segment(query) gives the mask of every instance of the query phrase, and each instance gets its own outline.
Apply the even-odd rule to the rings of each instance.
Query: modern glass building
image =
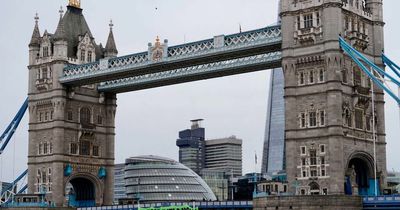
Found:
[[[273,69],[271,75],[270,90],[268,102],[267,117],[266,123],[264,145],[263,150],[262,169],[262,173],[270,175],[285,170],[285,143],[284,139],[285,131],[285,118],[284,89],[284,79],[283,70],[279,68],[280,69]]]
[[[114,170],[114,203],[118,203],[118,200],[121,199],[126,198],[125,181],[125,164],[116,164]]]
[[[193,171],[182,164],[170,159],[156,156],[138,156],[126,159],[125,168],[125,187],[128,198],[140,198],[140,202],[147,203],[153,202],[198,201],[212,201],[216,200],[216,197],[208,185]]]

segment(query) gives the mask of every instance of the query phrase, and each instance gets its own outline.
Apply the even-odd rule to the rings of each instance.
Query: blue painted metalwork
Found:
[[[382,210],[391,209],[400,209],[400,195],[390,195],[386,196],[368,196],[363,198],[363,209],[366,210],[378,209]]]
[[[73,65],[67,66],[64,70],[63,75],[60,79],[60,83],[69,83],[84,79],[89,79],[98,76],[104,76],[128,71],[136,71],[139,69],[150,66],[157,63],[181,62],[186,61],[190,64],[190,60],[217,54],[231,53],[249,48],[267,45],[265,44],[281,43],[282,39],[280,25],[276,25],[251,31],[225,36],[223,38],[222,43],[215,43],[216,38],[170,47],[167,49],[167,56],[160,61],[154,61],[149,58],[149,52],[143,52],[125,56],[109,59],[105,65],[101,64],[101,61],[91,63],[82,65]],[[185,66],[190,66],[189,64]]]
[[[391,97],[395,99],[398,104],[400,104],[400,98],[398,97],[388,88],[378,79],[373,75],[373,73],[358,59],[360,58],[364,61],[369,64],[371,63],[374,65],[370,65],[375,69],[380,69],[378,72],[384,71],[382,70],[374,64],[363,56],[361,57],[359,52],[358,52],[353,48],[346,43],[344,39],[340,37],[339,40],[340,45],[342,48],[352,59],[360,68],[360,69],[366,73],[368,77],[372,79],[375,84],[376,84],[391,96]],[[392,77],[390,77],[394,82],[399,83],[399,87],[400,86],[400,82],[396,80]]]
[[[67,164],[64,170],[64,176],[68,177],[69,176],[72,174],[72,170],[73,170],[71,165],[69,164]]]
[[[168,80],[177,80],[181,78],[187,78],[191,76],[197,76],[201,77],[203,75],[224,71],[228,69],[233,69],[253,65],[266,64],[274,62],[280,62],[281,58],[281,52],[275,52],[271,53],[263,54],[243,58],[239,58],[230,60],[217,62],[177,69],[152,74],[148,74],[105,82],[101,83],[98,87],[98,90],[102,92],[106,92],[121,88],[138,86],[150,83],[156,83]]]
[[[14,118],[3,133],[0,138],[0,143],[2,142],[4,138],[6,138],[3,144],[1,145],[0,149],[0,153],[1,155],[10,141],[12,137],[19,125],[28,107],[28,99],[26,99]]]
[[[98,176],[101,180],[102,179],[106,177],[106,171],[104,167],[101,167],[98,172]]]
[[[18,176],[11,184],[8,188],[2,190],[1,193],[2,194],[13,189],[18,182],[20,181],[27,175],[28,171],[29,170],[26,170]]]
[[[385,64],[399,77],[400,77],[400,67],[387,57],[386,55],[382,54],[382,60],[384,63]]]

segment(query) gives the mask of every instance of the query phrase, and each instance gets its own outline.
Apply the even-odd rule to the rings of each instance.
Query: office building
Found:
[[[191,128],[179,132],[179,139],[177,139],[176,144],[179,148],[179,162],[192,170],[198,174],[200,174],[201,170],[205,167],[205,129],[201,127],[200,123],[201,123],[202,119],[195,120],[191,120],[192,124]]]
[[[205,143],[205,163],[206,169],[216,169],[224,172],[228,172],[232,173],[232,176],[235,177],[242,176],[242,140],[235,137],[236,136],[232,136],[227,138],[216,139],[206,140]]]

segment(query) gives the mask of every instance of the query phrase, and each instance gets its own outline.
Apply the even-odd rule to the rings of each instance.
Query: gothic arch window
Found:
[[[320,110],[319,116],[320,126],[325,126],[325,112],[323,109],[321,112]]]
[[[319,82],[324,82],[325,80],[325,73],[323,69],[321,69],[323,68],[319,69]]]
[[[90,124],[91,122],[91,112],[89,108],[87,107],[82,107],[80,111],[80,123],[83,124]]]
[[[316,114],[317,115],[315,111],[310,111],[308,115],[309,115],[309,126],[312,127],[316,127],[317,125],[317,118]]]
[[[70,146],[70,154],[72,154],[76,155],[78,152],[78,145],[75,143],[71,143]]]
[[[347,74],[347,69],[343,69],[342,72],[342,79],[343,83],[347,84],[348,83]]]
[[[353,70],[353,81],[355,86],[361,86],[362,78],[361,72],[359,68],[358,67],[354,67]]]
[[[44,143],[43,144],[43,154],[48,154],[48,143],[46,142]]]
[[[80,155],[82,155],[89,156],[90,154],[90,141],[85,140],[81,140],[80,143],[79,147],[80,151]]]
[[[313,182],[309,184],[310,190],[310,194],[313,195],[319,195],[320,193],[320,186],[315,182]]]
[[[82,49],[81,50],[81,56],[80,54],[81,61],[85,61],[86,55],[86,51]]]

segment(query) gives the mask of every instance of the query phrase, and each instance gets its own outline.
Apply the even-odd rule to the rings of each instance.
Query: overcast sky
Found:
[[[260,170],[266,113],[269,81],[269,71],[252,73],[134,92],[119,94],[116,121],[116,163],[123,162],[126,157],[150,154],[178,159],[178,149],[175,144],[179,131],[190,127],[190,119],[201,118],[205,119],[203,125],[206,129],[206,137],[210,139],[234,135],[243,140],[243,172],[254,171],[254,151],[259,155],[257,169]],[[123,55],[146,51],[148,42],[154,42],[155,38],[168,39],[170,45],[210,38],[216,35],[238,33],[240,24],[243,30],[258,29],[276,22],[278,0],[115,0],[111,1],[99,0],[82,0],[83,11],[96,42],[105,44],[109,30],[108,24],[111,18],[114,23],[114,33],[119,55]],[[39,23],[41,34],[46,28],[51,34],[55,31],[59,18],[59,9],[61,4],[66,11],[67,0],[2,0],[0,44],[0,69],[2,81],[0,85],[0,133],[4,130],[16,113],[27,95],[28,71],[28,47],[34,24],[34,13],[39,12]],[[7,150],[0,158],[0,180],[9,181],[27,167],[28,128],[26,115]],[[400,129],[398,108],[392,99],[387,98],[386,115],[388,169],[400,170],[400,159],[398,153],[400,146],[399,129]],[[399,42],[400,30],[398,26],[400,1],[384,0],[386,54],[400,63],[400,53]]]

